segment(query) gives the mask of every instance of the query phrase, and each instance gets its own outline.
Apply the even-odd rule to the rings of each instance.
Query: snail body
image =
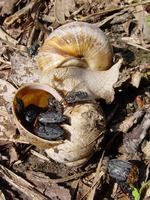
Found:
[[[47,91],[61,103],[63,99],[67,94],[73,92],[73,96],[69,96],[69,100],[73,98],[76,91],[78,95],[77,100],[79,98],[82,92],[85,101],[74,102],[73,105],[65,107],[65,112],[64,113],[69,121],[69,124],[60,124],[61,128],[63,128],[66,140],[61,141],[49,141],[34,135],[19,124],[20,130],[23,130],[23,134],[29,139],[31,143],[41,148],[44,148],[48,155],[54,160],[65,164],[69,166],[82,166],[89,160],[94,153],[100,149],[100,145],[104,137],[106,127],[105,120],[105,116],[101,108],[95,99],[103,98],[108,102],[112,102],[114,98],[114,91],[113,87],[119,76],[119,67],[121,66],[122,60],[120,60],[112,66],[113,53],[111,45],[106,35],[98,28],[90,24],[82,22],[73,22],[62,26],[55,30],[53,32],[45,41],[38,54],[37,61],[38,66],[42,73],[42,77],[40,81],[42,85],[35,86],[34,89],[41,89],[47,92]],[[31,101],[32,89],[32,85],[29,87],[18,90],[17,97],[23,98],[25,92],[27,101]],[[41,106],[37,101],[41,98],[45,98],[45,94],[39,96],[38,92],[37,98],[34,94],[34,102],[36,105]],[[15,109],[15,104],[16,100],[14,100],[13,108],[14,112],[14,116],[16,116]],[[19,123],[17,116],[16,118],[17,123]],[[43,99],[39,102],[43,103]],[[50,89],[47,87],[51,86]]]
[[[107,102],[111,102],[113,98],[111,98],[113,91],[112,87],[118,78],[119,71],[118,65],[113,67],[112,68],[113,52],[112,47],[110,42],[108,38],[103,31],[91,24],[83,22],[72,22],[67,24],[66,24],[53,31],[50,35],[45,41],[38,54],[37,61],[38,66],[42,73],[42,77],[41,82],[47,84],[61,92],[64,95],[72,91],[79,91],[79,90],[87,92],[89,95],[89,99],[97,99],[102,98],[106,100]],[[111,74],[114,72],[115,76]],[[105,92],[108,96],[104,95]],[[108,82],[106,85],[106,81]]]

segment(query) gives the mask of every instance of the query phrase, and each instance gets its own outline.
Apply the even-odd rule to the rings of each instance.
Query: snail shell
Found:
[[[108,38],[103,31],[91,24],[83,22],[72,22],[67,24],[66,24],[53,31],[50,35],[45,41],[38,54],[37,61],[38,67],[42,72],[42,76],[41,83],[47,84],[56,89],[64,94],[73,91],[77,91],[81,90],[88,93],[90,99],[95,99],[102,98],[109,102],[114,98],[111,98],[113,85],[118,78],[118,68],[114,66],[114,73],[111,68],[112,66],[113,52],[112,47],[110,43]],[[112,72],[114,74],[112,77]],[[108,82],[106,86],[106,81]]]
[[[88,23],[82,22],[73,22],[64,25],[55,30],[45,41],[38,55],[38,65],[40,70],[44,72],[45,71],[49,71],[58,67],[65,67],[69,66],[80,67],[93,70],[106,70],[112,66],[112,58],[113,54],[111,45],[107,37],[102,30]]]
[[[103,112],[99,105],[95,102],[89,102],[91,103],[78,104],[73,107],[68,108],[65,113],[65,114],[69,119],[70,117],[70,122],[71,126],[66,124],[62,125],[67,134],[67,138],[64,143],[58,145],[49,149],[46,149],[46,153],[53,159],[58,162],[64,163],[65,164],[70,167],[74,166],[78,166],[78,167],[83,165],[92,157],[94,153],[100,150],[102,141],[103,140],[106,128],[105,121],[105,117]]]
[[[103,98],[108,102],[112,101],[114,97],[113,85],[117,81],[119,74],[119,68],[122,61],[120,61],[112,66],[112,62],[113,54],[112,47],[106,35],[101,30],[90,24],[83,22],[73,22],[62,26],[54,31],[45,41],[39,52],[37,60],[38,66],[42,73],[42,78],[41,82],[45,83],[48,88],[48,85],[60,92],[64,95],[69,92],[81,91],[86,92],[89,99]],[[62,141],[53,142],[51,141],[47,142],[27,131],[22,126],[24,136],[25,134],[29,138],[31,143],[42,148],[46,149],[47,154],[53,159],[59,162],[64,163],[69,166],[81,166],[85,164],[95,152],[99,150],[105,131],[105,117],[99,105],[94,101],[90,101],[82,103],[67,108],[65,114],[70,120],[70,124],[65,124],[61,125],[65,131],[66,140],[62,142]],[[22,97],[22,89],[21,92],[16,94]],[[47,90],[45,84],[42,89]],[[32,92],[28,92],[29,96]]]
[[[15,94],[13,99],[12,110],[14,118],[14,122],[20,133],[20,137],[24,136],[22,137],[28,142],[40,148],[45,149],[48,155],[54,160],[65,164],[69,166],[78,166],[78,167],[83,165],[91,158],[94,153],[100,149],[100,145],[104,137],[105,129],[105,119],[103,111],[100,107],[95,101],[86,103],[78,104],[73,106],[67,107],[64,114],[68,117],[69,124],[65,124],[65,123],[61,125],[65,132],[65,140],[61,140],[53,141],[44,139],[39,137],[26,129],[22,124],[16,111],[16,97],[21,98],[24,102],[25,107],[31,104],[37,105],[38,106],[43,107],[47,106],[48,99],[53,96],[57,100],[61,102],[62,98],[56,90],[46,85],[43,85],[36,83],[29,85],[27,85],[20,88]]]
[[[52,97],[53,97],[59,101],[63,100],[62,99],[62,98],[56,90],[46,85],[44,85],[37,83],[33,83],[31,84],[30,84],[23,86],[17,90],[14,96],[12,104],[12,109],[14,124],[16,124],[16,126],[20,133],[20,137],[21,137],[25,138],[26,142],[28,142],[40,148],[41,148],[45,149],[50,148],[58,144],[64,142],[62,141],[52,141],[40,138],[31,132],[29,131],[23,126],[19,117],[17,114],[16,109],[17,101],[16,103],[16,98],[20,98],[23,100],[24,104],[25,108],[26,107],[31,104],[33,104],[42,107],[46,107],[48,103],[48,99]]]

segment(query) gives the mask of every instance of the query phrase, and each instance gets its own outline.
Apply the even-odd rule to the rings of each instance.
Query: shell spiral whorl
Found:
[[[87,92],[88,100],[101,98],[105,99],[107,103],[112,102],[114,95],[114,91],[113,87],[119,76],[119,67],[122,61],[120,61],[112,66],[113,53],[111,45],[106,35],[98,28],[91,24],[83,22],[72,22],[62,26],[55,30],[53,32],[45,41],[38,54],[37,61],[38,66],[42,73],[42,78],[40,82],[44,83],[56,89],[60,93],[64,95],[73,91],[78,91]],[[105,117],[103,111],[95,101],[89,101],[84,103],[71,106],[65,110],[65,114],[70,120],[70,124],[61,125],[66,132],[66,139],[63,143],[46,150],[47,154],[54,160],[65,164],[69,166],[81,166],[85,164],[95,152],[99,150],[105,133],[106,126]]]
[[[111,45],[105,33],[98,28],[91,24],[84,22],[72,22],[62,26],[55,30],[53,32],[45,41],[39,52],[37,61],[39,68],[42,72],[49,71],[58,67],[64,67],[69,66],[85,68],[93,70],[105,70],[110,68],[112,64],[112,60],[113,54]]]
[[[122,61],[117,61],[120,62],[112,66],[113,54],[112,46],[104,32],[95,26],[91,24],[84,22],[72,22],[61,26],[53,32],[45,41],[38,54],[37,61],[38,66],[42,73],[42,76],[40,82],[48,85],[54,88],[62,94],[65,95],[69,92],[76,91],[83,91],[88,93],[88,99],[99,99],[101,98],[106,100],[106,102],[112,102],[114,96],[114,92],[113,87],[118,79],[119,75],[119,66],[121,66]]]

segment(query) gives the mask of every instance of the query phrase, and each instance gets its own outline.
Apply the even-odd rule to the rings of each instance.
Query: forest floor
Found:
[[[138,200],[143,199],[147,200],[150,199],[150,55],[150,1],[130,0],[53,0],[0,0],[0,105],[0,199],[5,200],[36,200],[57,199],[64,200],[68,199],[77,200],[108,200],[112,199],[121,200],[126,200],[133,199]],[[68,167],[63,164],[54,161],[48,157],[44,150],[28,143],[25,138],[19,136],[18,130],[14,124],[11,109],[14,93],[23,85],[39,81],[40,77],[40,73],[36,64],[36,56],[44,40],[50,33],[61,25],[73,21],[83,21],[93,24],[104,31],[109,38],[114,50],[114,55],[122,56],[124,61],[121,67],[119,79],[115,87],[115,100],[109,105],[103,100],[98,101],[105,113],[107,126],[106,134],[100,151],[94,154],[87,164],[80,168],[74,167]],[[120,182],[120,178],[123,169],[117,172],[117,176],[113,180],[112,175],[107,169],[108,162],[113,159],[117,159],[127,161],[139,171],[139,175],[136,174],[135,178],[132,182],[125,180]],[[112,168],[117,166],[112,164]]]

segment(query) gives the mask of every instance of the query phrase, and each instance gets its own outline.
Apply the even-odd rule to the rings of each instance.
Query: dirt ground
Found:
[[[48,199],[57,200],[64,200],[68,199],[75,200],[109,200],[113,199],[118,200],[123,200],[136,199],[134,200],[150,199],[150,55],[150,1],[122,0],[107,0],[103,1],[99,0],[19,0],[0,0],[0,79],[0,199],[5,200],[44,200]],[[112,103],[107,104],[105,100],[96,100],[104,112],[106,120],[106,130],[104,138],[101,144],[101,149],[93,155],[89,161],[82,167],[68,167],[49,158],[44,150],[29,143],[19,132],[14,122],[11,108],[13,99],[15,93],[20,87],[30,83],[39,82],[41,74],[36,64],[36,60],[39,50],[45,39],[52,31],[63,25],[73,21],[81,21],[90,23],[95,25],[106,33],[113,47],[114,55],[114,64],[119,57],[123,58],[123,62],[120,70],[118,81],[114,85],[115,93],[115,97]],[[126,161],[130,169],[128,170],[121,165],[119,171],[115,170],[118,166],[120,160]],[[113,170],[109,171],[111,160],[117,159],[116,163],[112,165]],[[123,181],[119,178],[125,173],[125,177]]]

